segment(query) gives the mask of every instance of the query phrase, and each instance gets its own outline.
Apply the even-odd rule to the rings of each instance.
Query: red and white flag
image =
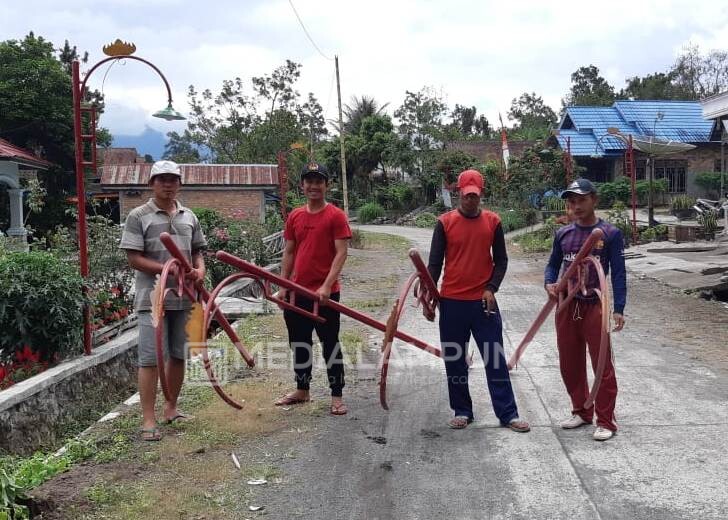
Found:
[[[507,172],[508,168],[509,156],[509,152],[506,131],[500,113],[499,114],[499,118],[501,126],[502,155],[505,171]]]

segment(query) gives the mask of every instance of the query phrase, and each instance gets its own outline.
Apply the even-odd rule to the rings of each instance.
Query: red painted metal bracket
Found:
[[[610,308],[609,287],[601,263],[591,253],[596,243],[604,238],[604,232],[596,227],[577,254],[574,260],[557,283],[556,291],[560,298],[550,297],[521,341],[508,362],[508,368],[512,369],[516,367],[526,348],[531,342],[550,313],[555,309],[557,313],[563,311],[578,293],[586,293],[587,268],[590,264],[595,269],[599,280],[599,289],[595,290],[600,300],[602,313],[602,334],[594,380],[590,393],[584,405],[587,409],[593,404],[599,389],[605,368],[610,346]]]

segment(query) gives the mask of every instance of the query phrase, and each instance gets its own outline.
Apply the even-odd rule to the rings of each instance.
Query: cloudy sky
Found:
[[[566,1],[554,2],[510,0],[493,1],[335,0],[291,0],[318,46],[329,59],[335,54],[340,56],[342,94],[345,103],[352,95],[367,95],[390,104],[390,112],[402,102],[405,92],[429,85],[445,93],[448,103],[474,105],[493,122],[508,110],[511,100],[524,91],[536,91],[558,112],[561,97],[568,91],[571,73],[581,65],[596,64],[613,86],[622,87],[626,77],[666,70],[687,42],[697,43],[705,50],[728,47],[728,11],[723,0],[611,0],[607,2]],[[313,91],[331,119],[337,114],[333,61],[322,56],[308,40],[287,0],[104,0],[0,0],[0,17],[3,21],[2,39],[21,38],[31,30],[60,46],[65,39],[90,53],[91,62],[102,58],[101,46],[118,38],[136,43],[138,55],[154,62],[169,77],[178,109],[186,110],[186,86],[216,90],[224,79],[267,74],[288,58],[303,64],[299,92]],[[150,114],[164,105],[164,90],[152,71],[134,62],[109,69],[103,88],[109,106],[101,124],[118,134],[139,134],[147,125],[164,132],[185,127],[150,118]],[[92,86],[101,89],[104,69],[91,80]]]

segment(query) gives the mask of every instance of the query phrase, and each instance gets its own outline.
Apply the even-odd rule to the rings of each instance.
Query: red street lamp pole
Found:
[[[94,65],[86,74],[82,82],[80,78],[80,65],[78,60],[73,60],[72,67],[73,115],[75,146],[75,163],[78,221],[78,236],[80,271],[81,275],[85,280],[89,275],[88,250],[88,236],[86,216],[85,168],[96,169],[96,124],[95,107],[86,108],[81,106],[85,95],[87,82],[92,73],[105,63],[115,60],[130,59],[145,63],[158,73],[165,85],[168,97],[168,106],[152,115],[167,120],[181,120],[186,119],[180,113],[175,111],[172,106],[172,95],[170,85],[160,70],[150,62],[142,58],[130,55],[137,48],[131,44],[125,44],[117,40],[114,44],[104,47],[104,52],[110,56],[101,60]],[[92,339],[90,317],[90,308],[87,303],[83,310],[83,342],[85,355],[91,355]],[[90,116],[89,132],[84,134],[82,130],[82,111],[89,112]],[[85,143],[91,143],[91,160],[85,160],[84,147]],[[84,293],[88,293],[88,286],[84,283]]]
[[[634,151],[632,135],[626,136],[620,132],[618,128],[614,127],[609,127],[606,134],[600,137],[595,144],[595,154],[602,139],[609,137],[613,137],[619,139],[626,147],[624,157],[631,183],[632,226],[632,240],[635,245],[638,240],[638,231],[636,221],[636,174],[634,156]],[[595,155],[592,157],[598,157]]]

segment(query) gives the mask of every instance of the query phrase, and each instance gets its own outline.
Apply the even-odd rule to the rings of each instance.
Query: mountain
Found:
[[[167,141],[166,135],[146,125],[144,132],[138,135],[113,135],[112,147],[135,147],[139,155],[143,156],[147,154],[151,155],[154,160],[159,160],[163,154],[165,145]]]

